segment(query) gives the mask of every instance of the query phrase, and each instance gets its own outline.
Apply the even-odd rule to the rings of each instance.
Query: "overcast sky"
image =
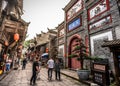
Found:
[[[24,15],[22,17],[25,21],[30,22],[31,22],[28,28],[28,32],[29,36],[27,39],[30,39],[36,36],[36,33],[40,34],[42,32],[40,31],[47,32],[47,27],[51,29],[53,29],[59,25],[57,24],[60,24],[64,19],[64,11],[61,9],[63,8],[68,4],[70,0],[24,0],[24,7],[23,5]]]

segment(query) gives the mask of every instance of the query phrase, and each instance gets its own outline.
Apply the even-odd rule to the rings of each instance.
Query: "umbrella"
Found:
[[[48,53],[44,53],[40,56],[44,57],[48,56]]]

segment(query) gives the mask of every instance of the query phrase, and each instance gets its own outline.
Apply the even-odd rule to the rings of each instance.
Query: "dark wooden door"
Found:
[[[120,51],[118,52],[116,52],[117,65],[118,71],[119,74],[118,74],[120,78]]]

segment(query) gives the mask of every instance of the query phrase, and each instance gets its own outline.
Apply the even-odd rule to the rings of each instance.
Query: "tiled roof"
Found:
[[[102,46],[103,47],[111,47],[116,46],[120,46],[120,39],[115,39],[117,40],[105,41]]]

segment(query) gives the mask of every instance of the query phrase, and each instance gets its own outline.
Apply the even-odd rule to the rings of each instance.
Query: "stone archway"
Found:
[[[77,34],[74,35],[70,38],[69,45],[68,55],[74,54],[78,54],[80,52],[77,53],[73,51],[75,47],[76,45],[77,47],[77,40],[80,40],[82,38]],[[73,58],[68,58],[68,67],[74,69],[81,68],[81,66],[80,61],[77,61],[77,57]]]

